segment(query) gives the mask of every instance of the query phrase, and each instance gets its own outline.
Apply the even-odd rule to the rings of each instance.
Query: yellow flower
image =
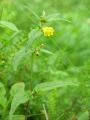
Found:
[[[42,30],[44,34],[44,36],[47,36],[48,37],[53,35],[54,33],[54,28],[52,27],[43,27]]]

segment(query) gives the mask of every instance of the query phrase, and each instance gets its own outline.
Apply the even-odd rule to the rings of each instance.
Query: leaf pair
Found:
[[[25,59],[25,58],[28,54],[28,52],[31,48],[32,44],[33,44],[34,40],[37,40],[35,39],[41,35],[41,32],[36,29],[33,29],[28,35],[28,39],[26,44],[23,48],[22,46],[22,49],[18,51],[14,57],[13,62],[13,67],[14,71],[16,71],[18,66],[19,66],[20,62]]]

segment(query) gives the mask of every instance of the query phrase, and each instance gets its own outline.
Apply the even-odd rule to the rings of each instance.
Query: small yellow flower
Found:
[[[42,30],[44,34],[44,36],[47,36],[48,37],[53,35],[54,33],[54,28],[52,27],[43,27]]]

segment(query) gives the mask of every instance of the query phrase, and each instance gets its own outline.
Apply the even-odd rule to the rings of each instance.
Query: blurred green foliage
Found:
[[[32,72],[32,87],[35,87],[37,84],[47,82],[74,81],[79,83],[79,86],[75,87],[76,86],[68,86],[41,93],[38,95],[36,94],[31,100],[27,113],[25,113],[26,110],[24,109],[25,105],[21,105],[16,112],[18,114],[24,114],[24,115],[28,114],[32,117],[27,119],[36,120],[43,120],[46,118],[42,113],[43,108],[42,105],[44,102],[49,119],[50,120],[90,120],[90,0],[44,0],[46,1],[40,0],[0,0],[0,21],[6,21],[12,23],[11,28],[3,23],[5,27],[0,26],[0,80],[5,86],[7,94],[7,99],[9,96],[9,91],[12,85],[19,82],[24,82],[27,90],[30,89],[30,85],[31,73]],[[50,24],[55,28],[55,32],[54,36],[50,38],[46,38],[42,36],[35,40],[40,41],[34,44],[33,49],[43,43],[45,47],[51,53],[47,53],[47,51],[41,51],[38,56],[34,56],[33,65],[32,71],[31,70],[32,56],[28,53],[25,58],[21,60],[18,66],[16,66],[17,62],[14,62],[15,55],[25,46],[28,40],[28,35],[32,29],[38,29],[38,21],[35,15],[41,16],[43,11],[48,15],[54,13],[59,13],[61,20],[59,21],[54,21]],[[0,105],[0,115],[2,118],[3,111]],[[20,55],[20,53],[15,60],[17,60]],[[12,67],[15,66],[16,70]],[[19,30],[18,32],[15,27]],[[10,110],[10,105],[9,108]]]

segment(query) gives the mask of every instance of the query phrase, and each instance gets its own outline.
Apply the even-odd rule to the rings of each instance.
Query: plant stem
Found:
[[[30,71],[30,84],[29,86],[30,88],[31,93],[33,89],[32,83],[32,81],[33,75],[32,77],[33,73],[33,68],[34,58],[34,54],[32,52],[31,57],[31,61],[30,68],[31,66]],[[30,102],[29,100],[26,106],[26,109],[25,120],[27,120],[28,113],[30,104]]]
[[[33,68],[34,58],[34,54],[32,52],[31,59],[31,64],[30,68],[31,66],[30,73],[30,89],[32,92],[33,86],[32,88],[32,84],[33,72]]]
[[[48,120],[49,120],[48,116],[45,105],[43,103],[43,112],[45,116],[45,119]]]

